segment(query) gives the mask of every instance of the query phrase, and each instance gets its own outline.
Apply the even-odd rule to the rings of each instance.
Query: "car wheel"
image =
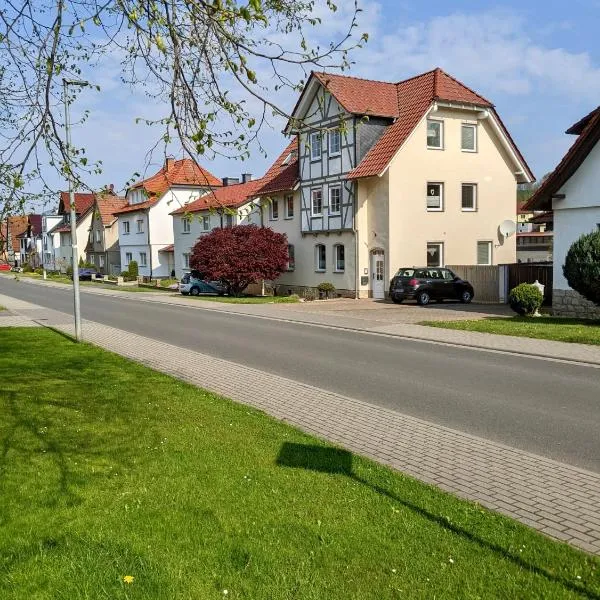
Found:
[[[181,292],[181,295],[186,296],[190,295],[189,294],[188,292]]]
[[[461,295],[460,301],[463,303],[467,304],[471,302],[473,297],[472,293],[468,290],[464,290]]]
[[[400,304],[403,302],[403,298],[396,296],[392,296],[392,301],[396,304]]]
[[[199,288],[197,287],[192,287],[189,292],[191,296],[198,296],[200,292]]]
[[[422,306],[425,306],[429,304],[431,299],[429,293],[425,291],[421,292],[417,295],[417,303]]]

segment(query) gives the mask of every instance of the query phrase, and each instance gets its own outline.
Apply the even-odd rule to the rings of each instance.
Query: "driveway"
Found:
[[[399,305],[387,300],[359,299],[335,299],[333,300],[308,302],[290,305],[278,305],[287,307],[295,312],[304,312],[308,314],[325,314],[341,316],[349,318],[379,321],[390,324],[395,323],[416,323],[427,320],[434,320],[438,321],[453,320],[481,319],[492,316],[501,317],[515,316],[507,304],[463,304],[456,302],[448,302],[433,304],[426,307],[419,306],[415,303],[407,303]]]

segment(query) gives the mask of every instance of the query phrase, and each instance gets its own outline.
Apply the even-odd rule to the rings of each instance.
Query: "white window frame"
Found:
[[[311,189],[311,217],[321,217],[323,214],[323,191],[321,188]],[[315,213],[314,209],[315,205],[314,200],[315,194],[320,194],[320,211]]]
[[[104,268],[105,266],[105,258],[103,254],[100,254],[99,257],[99,266],[100,268]]]
[[[143,224],[144,226],[144,220],[142,219],[137,219],[136,222],[136,233],[144,233]]]
[[[147,252],[140,252],[139,254],[140,258],[139,265],[141,267],[147,267]]]
[[[316,161],[321,159],[322,153],[322,137],[321,132],[317,131],[315,132],[311,132],[309,135],[310,157],[311,161]]]
[[[344,244],[335,244],[333,248],[334,270],[335,273],[341,273],[345,272],[345,248]],[[342,267],[340,269],[339,262],[339,256],[338,254],[340,249],[343,251]]]
[[[341,148],[342,142],[341,133],[339,129],[333,129],[328,132],[328,152],[330,157],[337,156],[341,154]],[[332,140],[337,140],[337,146],[338,146],[337,150],[332,149],[333,143],[332,145]]]
[[[95,238],[95,243],[101,243],[101,231],[98,229],[96,229],[94,234]]]
[[[426,242],[426,266],[432,268],[444,268],[444,242]],[[428,251],[430,246],[438,246],[439,248],[440,264],[436,265],[429,265],[428,256]]]
[[[342,193],[342,189],[339,185],[337,186],[330,186],[328,191],[329,193],[329,215],[341,215]],[[338,204],[338,209],[333,211],[332,204],[332,192],[336,189],[339,193]]]
[[[473,183],[461,183],[461,212],[476,212],[477,210],[478,200],[477,195],[478,197],[478,188],[477,184]],[[465,208],[463,205],[463,187],[471,187],[473,190],[473,208]]]
[[[290,219],[294,218],[294,198],[293,194],[290,194],[285,196],[284,201],[285,215],[285,219]],[[292,207],[291,213],[289,209],[290,207],[290,199],[291,201],[291,209]]]
[[[189,252],[187,253],[182,253],[182,268],[187,269],[191,268],[190,267],[189,258],[190,260],[190,254]]]
[[[441,119],[429,118],[427,119],[426,134],[426,143],[428,149],[440,150],[444,150],[444,121]],[[429,145],[429,136],[427,135],[429,126],[429,123],[438,123],[440,126],[440,146],[433,146]]]
[[[326,250],[326,246],[323,244],[315,244],[315,272],[326,272],[326,264],[327,266],[326,257],[327,253]],[[320,252],[322,247],[323,251],[323,260],[321,260]]]
[[[191,231],[191,218],[186,216],[182,217],[182,233],[185,234],[189,234]]]
[[[269,211],[270,215],[270,219],[271,221],[275,221],[279,219],[279,199],[271,199],[270,204],[270,209]]]
[[[123,221],[123,227],[122,227],[124,236],[125,235],[129,235],[130,233],[130,222],[128,221]]]
[[[429,212],[444,212],[444,183],[437,181],[428,181],[426,185],[426,210]],[[428,205],[428,200],[429,196],[428,192],[431,185],[436,185],[440,186],[440,204],[438,208],[430,207]]]
[[[492,257],[493,249],[493,245],[492,241],[486,240],[478,240],[476,244],[476,264],[479,265],[488,265],[488,266],[493,264],[493,255]],[[483,263],[479,262],[479,244],[485,244],[488,248],[488,262]]]
[[[206,215],[207,216],[202,216],[202,230],[206,232],[206,231],[210,231],[210,216]]]
[[[461,151],[466,152],[476,153],[478,149],[478,131],[477,124],[473,123],[463,122],[461,125]],[[472,128],[474,132],[474,148],[467,148],[463,147],[462,129],[466,127]]]
[[[126,252],[125,255],[125,262],[126,266],[133,260],[133,256],[132,252]]]

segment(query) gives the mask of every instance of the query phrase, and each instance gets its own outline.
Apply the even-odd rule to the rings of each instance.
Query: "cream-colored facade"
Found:
[[[516,263],[515,236],[503,237],[498,230],[503,221],[516,219],[516,166],[490,122],[492,117],[481,111],[449,110],[434,110],[424,117],[397,153],[381,177],[373,177],[359,180],[356,216],[360,273],[369,273],[369,282],[359,286],[361,298],[373,294],[373,252],[384,251],[384,279],[387,283],[399,267],[428,265],[428,244],[442,244],[441,265],[473,265],[478,263],[478,243],[487,243],[490,251],[489,264]],[[430,149],[427,145],[427,123],[431,117],[443,123],[443,149]],[[476,152],[461,150],[461,130],[463,123],[476,125]],[[427,190],[430,183],[443,184],[441,208],[432,210],[427,207]],[[466,210],[462,206],[462,184],[475,185],[475,208]]]

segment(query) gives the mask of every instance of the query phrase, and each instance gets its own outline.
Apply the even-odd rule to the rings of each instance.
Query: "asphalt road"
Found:
[[[564,462],[600,472],[600,369],[576,365],[405,340],[354,332],[223,313],[199,308],[180,307],[91,294],[82,290],[82,310],[84,318],[300,381]],[[69,289],[45,288],[1,279],[1,293],[72,315],[72,295]]]

